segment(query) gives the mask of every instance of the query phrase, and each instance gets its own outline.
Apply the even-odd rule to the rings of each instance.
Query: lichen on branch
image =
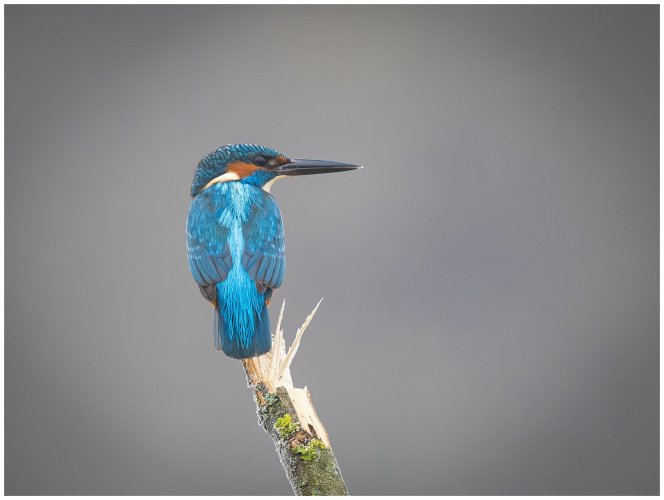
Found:
[[[318,308],[320,301],[298,330],[293,344],[287,353],[281,327],[285,305],[285,300],[280,311],[271,351],[261,356],[242,360],[250,387],[253,388],[259,423],[272,439],[292,487],[296,495],[345,495],[349,494],[330,444],[329,437],[316,412],[308,388],[297,388],[293,386],[290,368],[294,355],[298,348],[303,334]]]

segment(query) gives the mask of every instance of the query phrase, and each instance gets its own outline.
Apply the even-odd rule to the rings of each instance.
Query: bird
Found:
[[[268,310],[273,290],[282,286],[285,270],[285,242],[284,227],[279,207],[270,190],[276,181],[294,176],[339,172],[361,169],[360,165],[322,160],[292,159],[271,148],[254,144],[226,144],[202,157],[195,169],[190,193],[192,198],[188,212],[186,228],[188,263],[193,278],[203,296],[214,308],[214,348],[232,358],[241,359],[255,357],[270,351],[272,342]]]

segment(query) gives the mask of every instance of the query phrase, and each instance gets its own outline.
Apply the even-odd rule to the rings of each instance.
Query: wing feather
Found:
[[[268,192],[253,206],[251,215],[243,226],[243,233],[245,244],[244,254],[242,259],[243,265],[253,280],[266,285],[270,288],[279,288],[283,279],[283,271],[285,256],[284,230],[280,212],[275,200]]]
[[[189,266],[195,281],[202,286],[210,285],[225,280],[232,265],[232,259],[228,243],[229,229],[218,223],[220,207],[215,205],[204,192],[192,201],[187,224],[187,245],[189,261]]]

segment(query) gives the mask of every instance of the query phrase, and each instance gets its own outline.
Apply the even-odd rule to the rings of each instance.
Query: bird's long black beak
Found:
[[[293,159],[288,163],[274,170],[281,174],[290,176],[305,175],[328,173],[340,172],[364,168],[361,166],[352,164],[322,160],[297,159]]]

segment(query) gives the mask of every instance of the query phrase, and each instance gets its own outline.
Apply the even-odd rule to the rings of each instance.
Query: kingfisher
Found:
[[[191,198],[186,231],[189,269],[202,294],[214,306],[214,347],[231,357],[240,359],[258,356],[271,350],[271,337],[268,310],[273,290],[281,286],[285,271],[285,248],[283,223],[277,202],[270,192],[270,187],[278,180],[293,176],[339,172],[363,168],[358,165],[322,160],[292,159],[271,148],[253,144],[229,144],[221,147],[204,156],[196,167],[191,188]]]

